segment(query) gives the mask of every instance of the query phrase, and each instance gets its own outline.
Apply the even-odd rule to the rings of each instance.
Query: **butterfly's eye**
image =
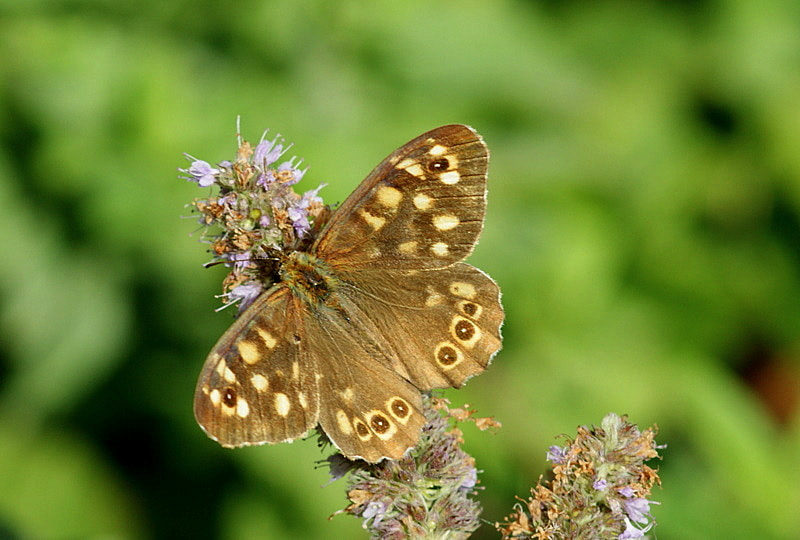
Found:
[[[236,391],[231,387],[226,387],[222,393],[222,403],[228,407],[232,407],[236,404],[237,400]]]
[[[437,172],[444,171],[449,169],[450,163],[447,158],[439,158],[428,163],[427,167],[430,172]]]

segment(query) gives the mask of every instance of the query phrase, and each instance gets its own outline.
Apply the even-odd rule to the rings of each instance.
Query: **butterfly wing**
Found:
[[[319,416],[319,396],[316,377],[316,356],[296,337],[305,334],[304,324],[307,319],[307,308],[298,301],[284,285],[278,285],[264,293],[249,307],[221,337],[207,358],[197,384],[194,402],[195,417],[208,436],[227,447],[233,447],[290,441],[302,436],[317,424]]]
[[[350,459],[360,458],[373,463],[385,458],[398,459],[410,448],[416,445],[421,429],[425,422],[419,390],[391,366],[391,359],[395,356],[390,345],[383,341],[370,321],[353,317],[349,306],[340,306],[347,310],[347,316],[342,316],[342,311],[322,307],[306,321],[308,343],[325,367],[319,374],[319,389],[321,400],[319,421],[322,428],[336,447]]]
[[[469,377],[484,371],[501,346],[500,330],[504,317],[498,285],[483,272],[465,263],[457,263],[448,268],[415,272],[384,271],[383,280],[364,279],[359,273],[343,275],[342,295],[347,297],[353,319],[359,320],[362,327],[375,328],[386,344],[386,351],[392,351],[392,367],[422,390],[462,386]]]
[[[423,134],[404,145],[381,162],[333,215],[311,250],[332,266],[342,270],[409,269],[441,268],[462,260],[471,252],[482,230],[486,203],[486,178],[488,163],[488,149],[480,136],[471,128],[461,125],[447,125]]]

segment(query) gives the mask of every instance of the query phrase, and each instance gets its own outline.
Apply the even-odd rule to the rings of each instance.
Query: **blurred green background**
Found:
[[[484,518],[500,520],[546,468],[545,450],[556,438],[615,410],[643,427],[658,423],[665,459],[658,463],[664,487],[653,494],[657,538],[798,538],[800,527],[800,421],[800,4],[791,1],[620,2],[424,1],[386,2],[265,1],[211,2],[6,0],[0,4],[0,295],[0,538],[364,538],[359,521],[346,516],[326,519],[345,504],[342,481],[329,485],[313,440],[230,452],[208,440],[192,419],[193,386],[208,350],[231,321],[231,313],[214,313],[224,268],[202,269],[209,258],[184,205],[203,191],[176,177],[185,152],[214,163],[234,156],[236,115],[246,138],[256,142],[265,127],[283,134],[311,167],[299,190],[330,183],[321,193],[329,203],[341,201],[386,154],[421,132],[449,122],[469,123],[483,134],[492,152],[487,227],[471,262],[493,275],[505,291],[505,346],[488,372],[447,396],[504,422],[495,435],[466,427],[466,446],[482,470]],[[476,537],[497,538],[489,526]]]

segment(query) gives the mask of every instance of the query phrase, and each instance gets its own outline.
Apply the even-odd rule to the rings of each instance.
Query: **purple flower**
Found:
[[[473,466],[469,471],[459,488],[469,490],[475,487],[477,483],[477,477],[478,471]]]
[[[287,210],[289,219],[291,220],[295,231],[299,238],[302,238],[310,229],[310,223],[309,223],[306,210],[298,205],[294,205]]]
[[[366,507],[362,513],[362,518],[367,519],[374,518],[371,526],[377,526],[381,521],[387,509],[387,505],[383,502],[377,501],[372,501],[367,504]]]
[[[287,209],[288,216],[291,220],[298,237],[302,238],[310,230],[310,224],[308,220],[308,208],[313,203],[321,204],[322,199],[316,195],[327,184],[322,184],[315,189],[305,192],[301,198]]]
[[[604,479],[598,479],[600,480],[596,480],[593,484],[593,488],[598,491],[606,490],[607,486],[607,481]]]
[[[651,529],[653,525],[652,523],[648,524],[645,528],[641,529],[637,527],[627,518],[625,518],[626,530],[618,536],[618,540],[625,540],[637,538],[642,538],[646,532],[647,532]]]
[[[252,304],[255,299],[259,296],[262,291],[263,287],[261,283],[255,281],[251,281],[244,284],[236,286],[228,293],[229,303],[234,303],[239,302],[239,311],[240,313]]]
[[[285,162],[278,166],[277,170],[280,177],[285,177],[290,175],[291,179],[285,182],[286,185],[293,185],[297,183],[301,180],[308,169],[300,170],[296,168],[302,163],[302,159],[295,165],[294,161],[295,157],[290,160]]]
[[[250,254],[237,252],[227,254],[228,260],[233,263],[233,268],[237,273],[241,272],[250,266],[251,258]]]
[[[633,498],[622,502],[630,519],[638,523],[647,523],[650,510],[651,501],[643,498]]]
[[[635,494],[634,490],[629,486],[625,486],[625,487],[619,489],[618,492],[625,497],[629,498],[634,496]]]
[[[559,446],[554,445],[550,446],[546,454],[546,459],[553,463],[557,464],[561,464],[565,461],[566,457],[566,449]]]
[[[306,191],[295,205],[307,213],[307,209],[313,204],[322,204],[322,199],[317,195],[320,190],[328,184],[320,184],[316,189],[312,190]]]
[[[210,166],[207,162],[200,160],[195,160],[188,169],[180,169],[191,176],[189,180],[197,182],[200,187],[209,187],[215,182],[216,176],[220,171],[217,169]]]
[[[255,148],[253,156],[253,161],[256,166],[265,170],[278,159],[285,152],[283,145],[279,141],[283,142],[279,134],[275,138],[270,141],[266,140],[262,140]]]

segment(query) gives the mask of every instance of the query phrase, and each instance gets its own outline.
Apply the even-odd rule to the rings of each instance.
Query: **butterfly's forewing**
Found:
[[[311,250],[332,266],[342,270],[380,271],[384,269],[417,269],[440,268],[464,259],[472,250],[482,230],[486,203],[486,177],[489,151],[480,136],[471,128],[461,125],[448,125],[427,132],[404,145],[381,162],[334,214]]]
[[[198,381],[195,394],[194,409],[196,419],[207,434],[222,445],[230,447],[290,441],[303,435],[318,423],[319,412],[316,355],[300,337],[306,333],[307,308],[298,301],[285,286],[279,285],[262,294],[221,337],[208,356]]]
[[[504,315],[500,302],[500,292],[496,283],[481,271],[465,263],[457,263],[444,269],[413,272],[384,271],[380,280],[358,280],[343,287],[341,294],[349,298],[353,318],[362,321],[359,326],[374,327],[385,344],[385,349],[393,353],[394,370],[403,374],[421,390],[461,386],[470,377],[483,371],[501,346],[500,328]]]

